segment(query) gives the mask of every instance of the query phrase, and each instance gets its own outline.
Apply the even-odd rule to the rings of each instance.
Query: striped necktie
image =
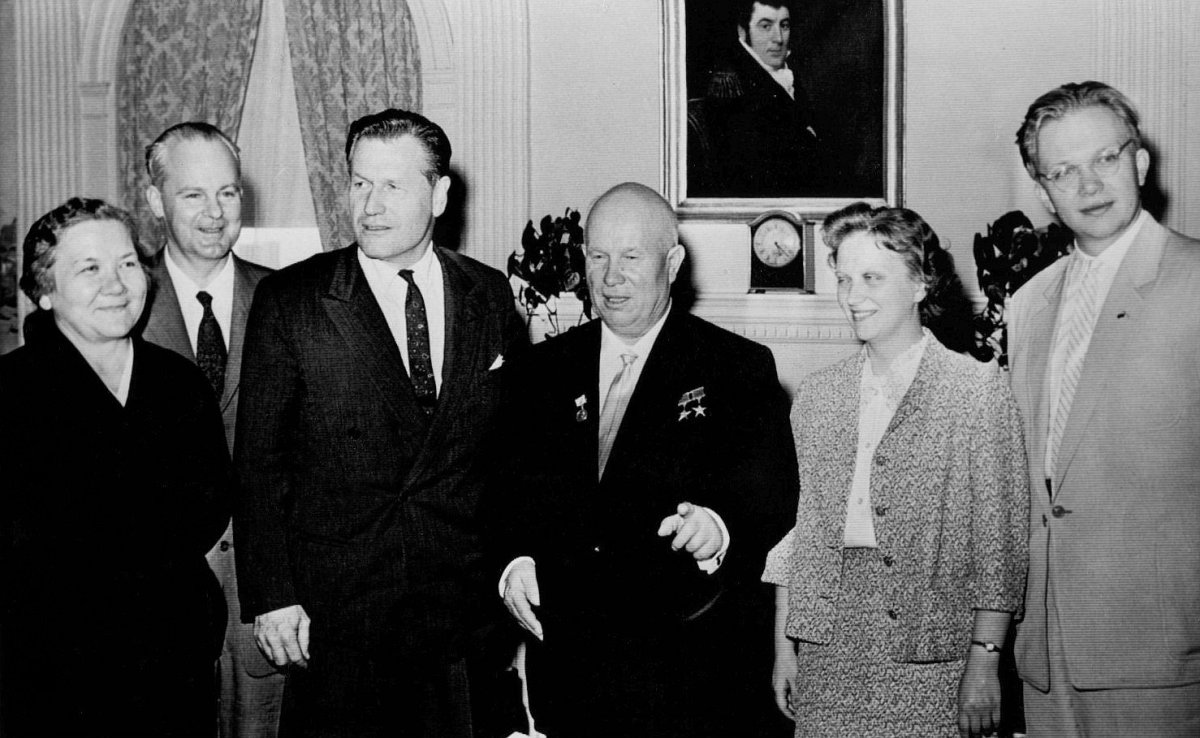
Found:
[[[1068,421],[1088,344],[1095,325],[1099,306],[1097,297],[1098,265],[1094,260],[1079,262],[1080,268],[1076,270],[1076,277],[1067,287],[1066,314],[1063,321],[1059,341],[1063,348],[1063,367],[1059,393],[1055,401],[1047,440],[1045,470],[1048,479],[1053,480],[1060,447]]]

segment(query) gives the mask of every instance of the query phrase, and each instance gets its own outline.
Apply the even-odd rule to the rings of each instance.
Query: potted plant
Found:
[[[546,215],[540,221],[538,231],[531,220],[527,223],[521,238],[521,248],[513,252],[508,259],[507,271],[515,290],[514,297],[526,312],[528,328],[536,314],[544,313],[550,328],[546,338],[559,334],[558,299],[565,294],[571,294],[578,298],[582,306],[579,323],[591,318],[591,303],[586,281],[583,230],[579,211],[567,208],[563,216],[556,218]]]
[[[987,299],[987,307],[975,316],[976,356],[985,362],[996,357],[1001,367],[1007,367],[1007,334],[1005,314],[1008,298],[1040,271],[1071,250],[1074,238],[1071,231],[1057,222],[1036,229],[1022,211],[1010,211],[988,226],[986,235],[975,233],[974,251],[979,287]]]

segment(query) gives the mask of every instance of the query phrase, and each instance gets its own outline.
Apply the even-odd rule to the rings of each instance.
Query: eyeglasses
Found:
[[[1039,177],[1056,187],[1060,192],[1069,193],[1078,189],[1081,180],[1082,172],[1080,165],[1068,164],[1057,167],[1046,173],[1039,173]],[[1094,157],[1090,164],[1091,171],[1098,177],[1107,178],[1118,170],[1122,154],[1135,140],[1131,138],[1118,147],[1111,147],[1103,150]]]

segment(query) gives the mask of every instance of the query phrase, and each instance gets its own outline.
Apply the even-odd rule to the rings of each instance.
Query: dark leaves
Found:
[[[526,286],[518,292],[518,299],[530,316],[553,297],[559,297],[564,293],[573,293],[581,300],[585,316],[591,319],[591,302],[587,291],[583,233],[580,212],[568,208],[562,217],[556,218],[547,215],[542,218],[536,230],[531,219],[527,224],[521,236],[521,250],[509,255],[507,273],[524,281]]]
[[[1004,310],[1007,299],[1034,276],[1070,250],[1073,238],[1071,231],[1055,222],[1043,228],[1034,228],[1032,222],[1020,211],[1010,211],[988,226],[986,236],[976,233],[974,241],[974,252],[979,286],[988,301],[987,307],[975,317],[977,357],[987,361],[996,356],[1001,366],[1007,366],[1007,336]]]

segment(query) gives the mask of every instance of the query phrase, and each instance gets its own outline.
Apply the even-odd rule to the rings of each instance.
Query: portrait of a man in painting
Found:
[[[885,153],[886,3],[875,0],[684,0],[685,98],[687,102],[687,198],[883,198],[886,190]]]

